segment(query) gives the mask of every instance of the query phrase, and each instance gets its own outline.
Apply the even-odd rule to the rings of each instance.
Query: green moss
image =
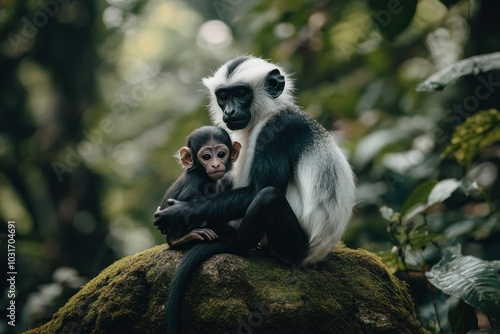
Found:
[[[363,250],[352,250],[340,245],[320,264],[310,267],[289,267],[267,257],[260,252],[255,252],[248,258],[225,254],[215,256],[208,261],[194,274],[185,291],[181,307],[180,327],[187,333],[257,332],[266,333],[423,333],[415,317],[412,303],[405,285],[389,273],[376,256]],[[161,245],[116,262],[87,284],[58,311],[50,322],[27,333],[68,333],[76,329],[83,333],[164,333],[165,318],[163,305],[166,298],[169,278],[183,253],[170,250]]]
[[[246,275],[249,281],[255,288],[255,290],[261,292],[261,297],[271,300],[282,300],[292,304],[301,303],[303,294],[303,290],[298,283],[298,277],[296,277],[299,273],[296,267],[287,266],[267,257],[259,256],[248,261]],[[262,275],[264,271],[266,275]]]
[[[204,323],[218,323],[227,326],[236,323],[242,317],[246,317],[251,313],[242,299],[229,298],[231,299],[212,299],[203,304],[198,304],[195,308],[195,314],[197,314],[197,321]],[[217,309],[216,313],[212,312]]]
[[[166,262],[165,268],[173,270],[175,261],[165,261],[161,255],[165,247],[165,245],[155,247],[133,256],[124,258],[116,262],[101,272],[102,273],[88,283],[55,314],[53,320],[43,326],[27,333],[57,333],[71,332],[71,328],[78,329],[86,333],[104,333],[110,328],[122,328],[124,333],[147,333],[144,327],[137,331],[132,330],[137,326],[137,320],[144,317],[144,311],[148,310],[147,318],[153,317],[159,319],[164,317],[161,307],[167,292],[168,272],[155,270],[158,265],[158,261]],[[148,282],[162,280],[164,284],[153,285]],[[160,291],[156,291],[151,287],[160,287]],[[177,252],[168,252],[175,256]]]

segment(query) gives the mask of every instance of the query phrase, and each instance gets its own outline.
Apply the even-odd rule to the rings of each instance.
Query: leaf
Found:
[[[407,222],[414,218],[416,215],[425,211],[431,206],[444,201],[449,198],[454,191],[460,187],[461,182],[453,178],[439,181],[433,180],[427,181],[417,187],[404,204],[400,214],[403,215],[403,221]]]
[[[497,271],[500,272],[500,260],[494,260],[489,262],[492,267]]]
[[[448,321],[450,325],[452,332],[457,334],[466,333],[471,330],[478,330],[478,320],[474,308],[469,305],[462,300],[457,298],[448,310]]]
[[[381,260],[387,268],[390,273],[393,274],[400,270],[404,270],[404,265],[401,259],[398,255],[397,252],[391,251],[383,251],[381,252],[377,252],[376,255],[380,257]]]
[[[451,178],[452,179],[446,179],[438,182],[432,190],[428,197],[427,202],[428,206],[443,202],[450,197],[453,192],[461,186],[461,182],[455,179]]]
[[[406,226],[402,225],[401,221],[396,221],[398,222],[393,222],[388,224],[387,229],[388,232],[391,237],[393,242],[396,246],[401,246],[399,247],[406,245],[408,242],[408,237],[406,231]]]
[[[420,213],[425,212],[429,206],[425,203],[424,204],[420,204],[413,207],[403,218],[404,223],[406,223],[413,219],[414,217]]]
[[[409,233],[408,240],[412,250],[417,250],[422,248],[428,244],[428,243],[437,239],[440,235],[437,233],[430,231],[427,225],[426,224],[425,228],[420,228],[416,230]]]
[[[500,281],[496,274],[495,269],[487,262],[473,256],[462,256],[459,252],[459,247],[446,249],[442,258],[426,275],[430,283],[445,293],[459,298],[475,308],[492,317],[500,320]]]
[[[390,222],[398,222],[400,219],[400,214],[396,212],[391,208],[386,206],[382,206],[379,210],[383,218]]]
[[[482,149],[490,146],[500,140],[500,113],[495,109],[491,109],[479,112],[465,120],[465,122],[457,127],[452,137],[450,145],[445,149],[441,155],[442,160],[452,153],[458,163],[464,167],[469,167],[474,158]]]
[[[481,189],[479,185],[476,180],[466,177],[464,177],[461,181],[461,188],[464,193],[468,196],[473,192],[481,191]]]
[[[443,231],[444,237],[450,240],[454,240],[465,235],[466,235],[472,231],[473,231],[476,225],[475,221],[471,220],[466,220],[462,221],[458,221],[452,224]]]
[[[413,207],[426,203],[429,195],[434,187],[438,182],[437,180],[430,180],[423,183],[416,187],[407,199],[403,205],[400,212],[403,217],[407,212],[407,211]]]

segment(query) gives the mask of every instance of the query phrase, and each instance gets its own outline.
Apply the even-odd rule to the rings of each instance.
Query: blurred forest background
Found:
[[[464,264],[444,274],[444,282],[456,281],[457,270],[474,263],[472,274],[486,279],[486,299],[499,297],[497,270],[500,251],[500,116],[499,71],[472,74],[447,86],[440,92],[417,92],[416,85],[439,70],[464,58],[500,51],[500,3],[496,0],[285,0],[272,1],[214,0],[208,1],[140,0],[0,0],[0,207],[2,255],[6,249],[7,221],[16,221],[16,329],[6,324],[7,286],[2,282],[0,332],[16,333],[46,321],[83,284],[115,260],[164,242],[164,237],[152,226],[153,214],[168,186],[182,171],[172,156],[192,130],[209,122],[201,79],[233,56],[250,53],[279,63],[296,78],[298,103],[337,136],[358,177],[358,204],[344,243],[379,253],[390,269],[410,284],[419,317],[428,332],[460,333],[477,328],[476,314],[482,329],[491,327],[500,312],[498,302],[474,300],[429,282],[431,267],[441,260],[465,260]],[[2,268],[7,268],[7,256],[1,255]],[[468,257],[459,256],[458,244]]]

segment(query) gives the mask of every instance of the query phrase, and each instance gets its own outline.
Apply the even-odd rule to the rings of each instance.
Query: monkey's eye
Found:
[[[219,151],[217,155],[218,157],[218,158],[222,159],[226,157],[226,152],[222,151],[220,151],[220,153]]]
[[[211,159],[211,155],[207,154],[204,154],[202,157],[203,160],[207,161]]]
[[[224,101],[228,100],[229,96],[229,94],[225,92],[221,92],[219,93],[218,94],[218,98],[223,101]]]
[[[235,97],[238,98],[242,98],[246,96],[247,92],[243,89],[238,89],[235,94]]]

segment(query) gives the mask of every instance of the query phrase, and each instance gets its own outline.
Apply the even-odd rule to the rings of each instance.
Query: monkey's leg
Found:
[[[300,262],[305,256],[308,250],[309,238],[301,227],[284,194],[273,187],[266,187],[258,193],[247,210],[240,227],[239,238],[242,246],[247,249],[254,248],[266,233],[270,251],[279,258],[291,263]]]

